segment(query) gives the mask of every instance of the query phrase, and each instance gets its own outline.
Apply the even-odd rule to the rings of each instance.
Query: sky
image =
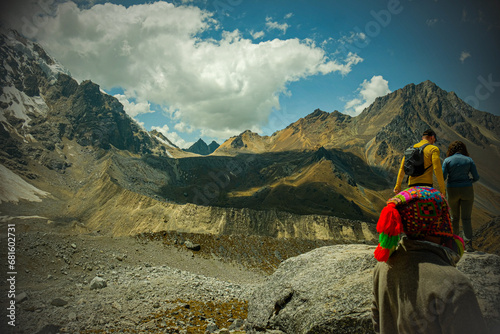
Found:
[[[201,137],[207,144],[214,140],[219,143],[246,130],[268,136],[318,109],[329,112],[336,110],[352,116],[358,115],[377,98],[408,85],[430,80],[446,91],[452,91],[476,109],[500,115],[500,1],[446,0],[323,0],[174,0],[170,1],[32,0],[19,0],[0,4],[0,22],[2,26],[15,29],[28,38],[39,43],[79,81],[90,80],[98,84],[103,91],[116,97],[124,106],[124,110],[148,131],[155,129],[161,132],[179,147],[187,148]]]

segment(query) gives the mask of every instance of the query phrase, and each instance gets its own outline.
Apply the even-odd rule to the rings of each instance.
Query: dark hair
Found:
[[[459,141],[453,141],[449,146],[447,153],[447,157],[449,157],[455,154],[456,153],[460,153],[466,156],[469,156],[466,146],[463,142]]]
[[[436,133],[431,129],[428,129],[423,132],[423,136],[432,136],[436,137]]]

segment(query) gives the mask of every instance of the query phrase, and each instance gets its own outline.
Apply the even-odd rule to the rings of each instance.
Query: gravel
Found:
[[[203,257],[183,245],[173,246],[164,244],[160,241],[148,241],[130,237],[115,238],[97,235],[65,235],[38,231],[19,233],[16,242],[17,256],[16,261],[17,275],[16,295],[21,298],[16,305],[16,327],[8,326],[4,319],[2,333],[108,333],[112,332],[143,333],[244,333],[248,299],[253,290],[259,287],[267,275],[256,268],[249,268],[240,263],[225,261],[217,256]],[[2,311],[8,306],[2,298]],[[5,249],[0,254],[5,259]]]

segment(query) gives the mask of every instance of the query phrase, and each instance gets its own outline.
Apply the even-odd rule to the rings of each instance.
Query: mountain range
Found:
[[[392,192],[402,153],[407,146],[419,141],[424,129],[435,129],[443,160],[449,143],[455,140],[463,140],[477,165],[481,180],[477,183],[473,225],[478,228],[500,214],[500,175],[496,172],[500,162],[500,117],[474,109],[452,92],[447,92],[430,81],[409,85],[377,99],[358,116],[352,117],[336,111],[326,112],[318,109],[268,137],[246,131],[227,140],[219,146],[214,142],[208,145],[201,139],[188,150],[182,150],[157,131],[146,131],[127,115],[119,101],[103,92],[96,83],[87,80],[79,83],[54,59],[39,46],[13,31],[0,34],[1,84],[0,109],[0,156],[2,187],[0,194],[0,210],[3,215],[44,217],[63,226],[94,230],[107,230],[114,234],[166,229],[190,230],[179,224],[179,216],[191,218],[191,230],[204,231],[236,229],[243,216],[261,217],[259,212],[275,213],[272,229],[261,221],[248,220],[251,228],[263,233],[280,231],[281,214],[325,216],[374,222]]]

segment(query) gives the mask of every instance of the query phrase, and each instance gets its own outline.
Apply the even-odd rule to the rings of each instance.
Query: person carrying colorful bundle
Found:
[[[389,200],[380,215],[377,225],[380,242],[373,255],[379,262],[374,269],[373,286],[372,319],[375,332],[380,333],[486,333],[487,329],[473,288],[469,279],[455,267],[464,252],[464,244],[462,239],[453,233],[446,200],[440,192],[430,187],[419,186],[406,189]]]

